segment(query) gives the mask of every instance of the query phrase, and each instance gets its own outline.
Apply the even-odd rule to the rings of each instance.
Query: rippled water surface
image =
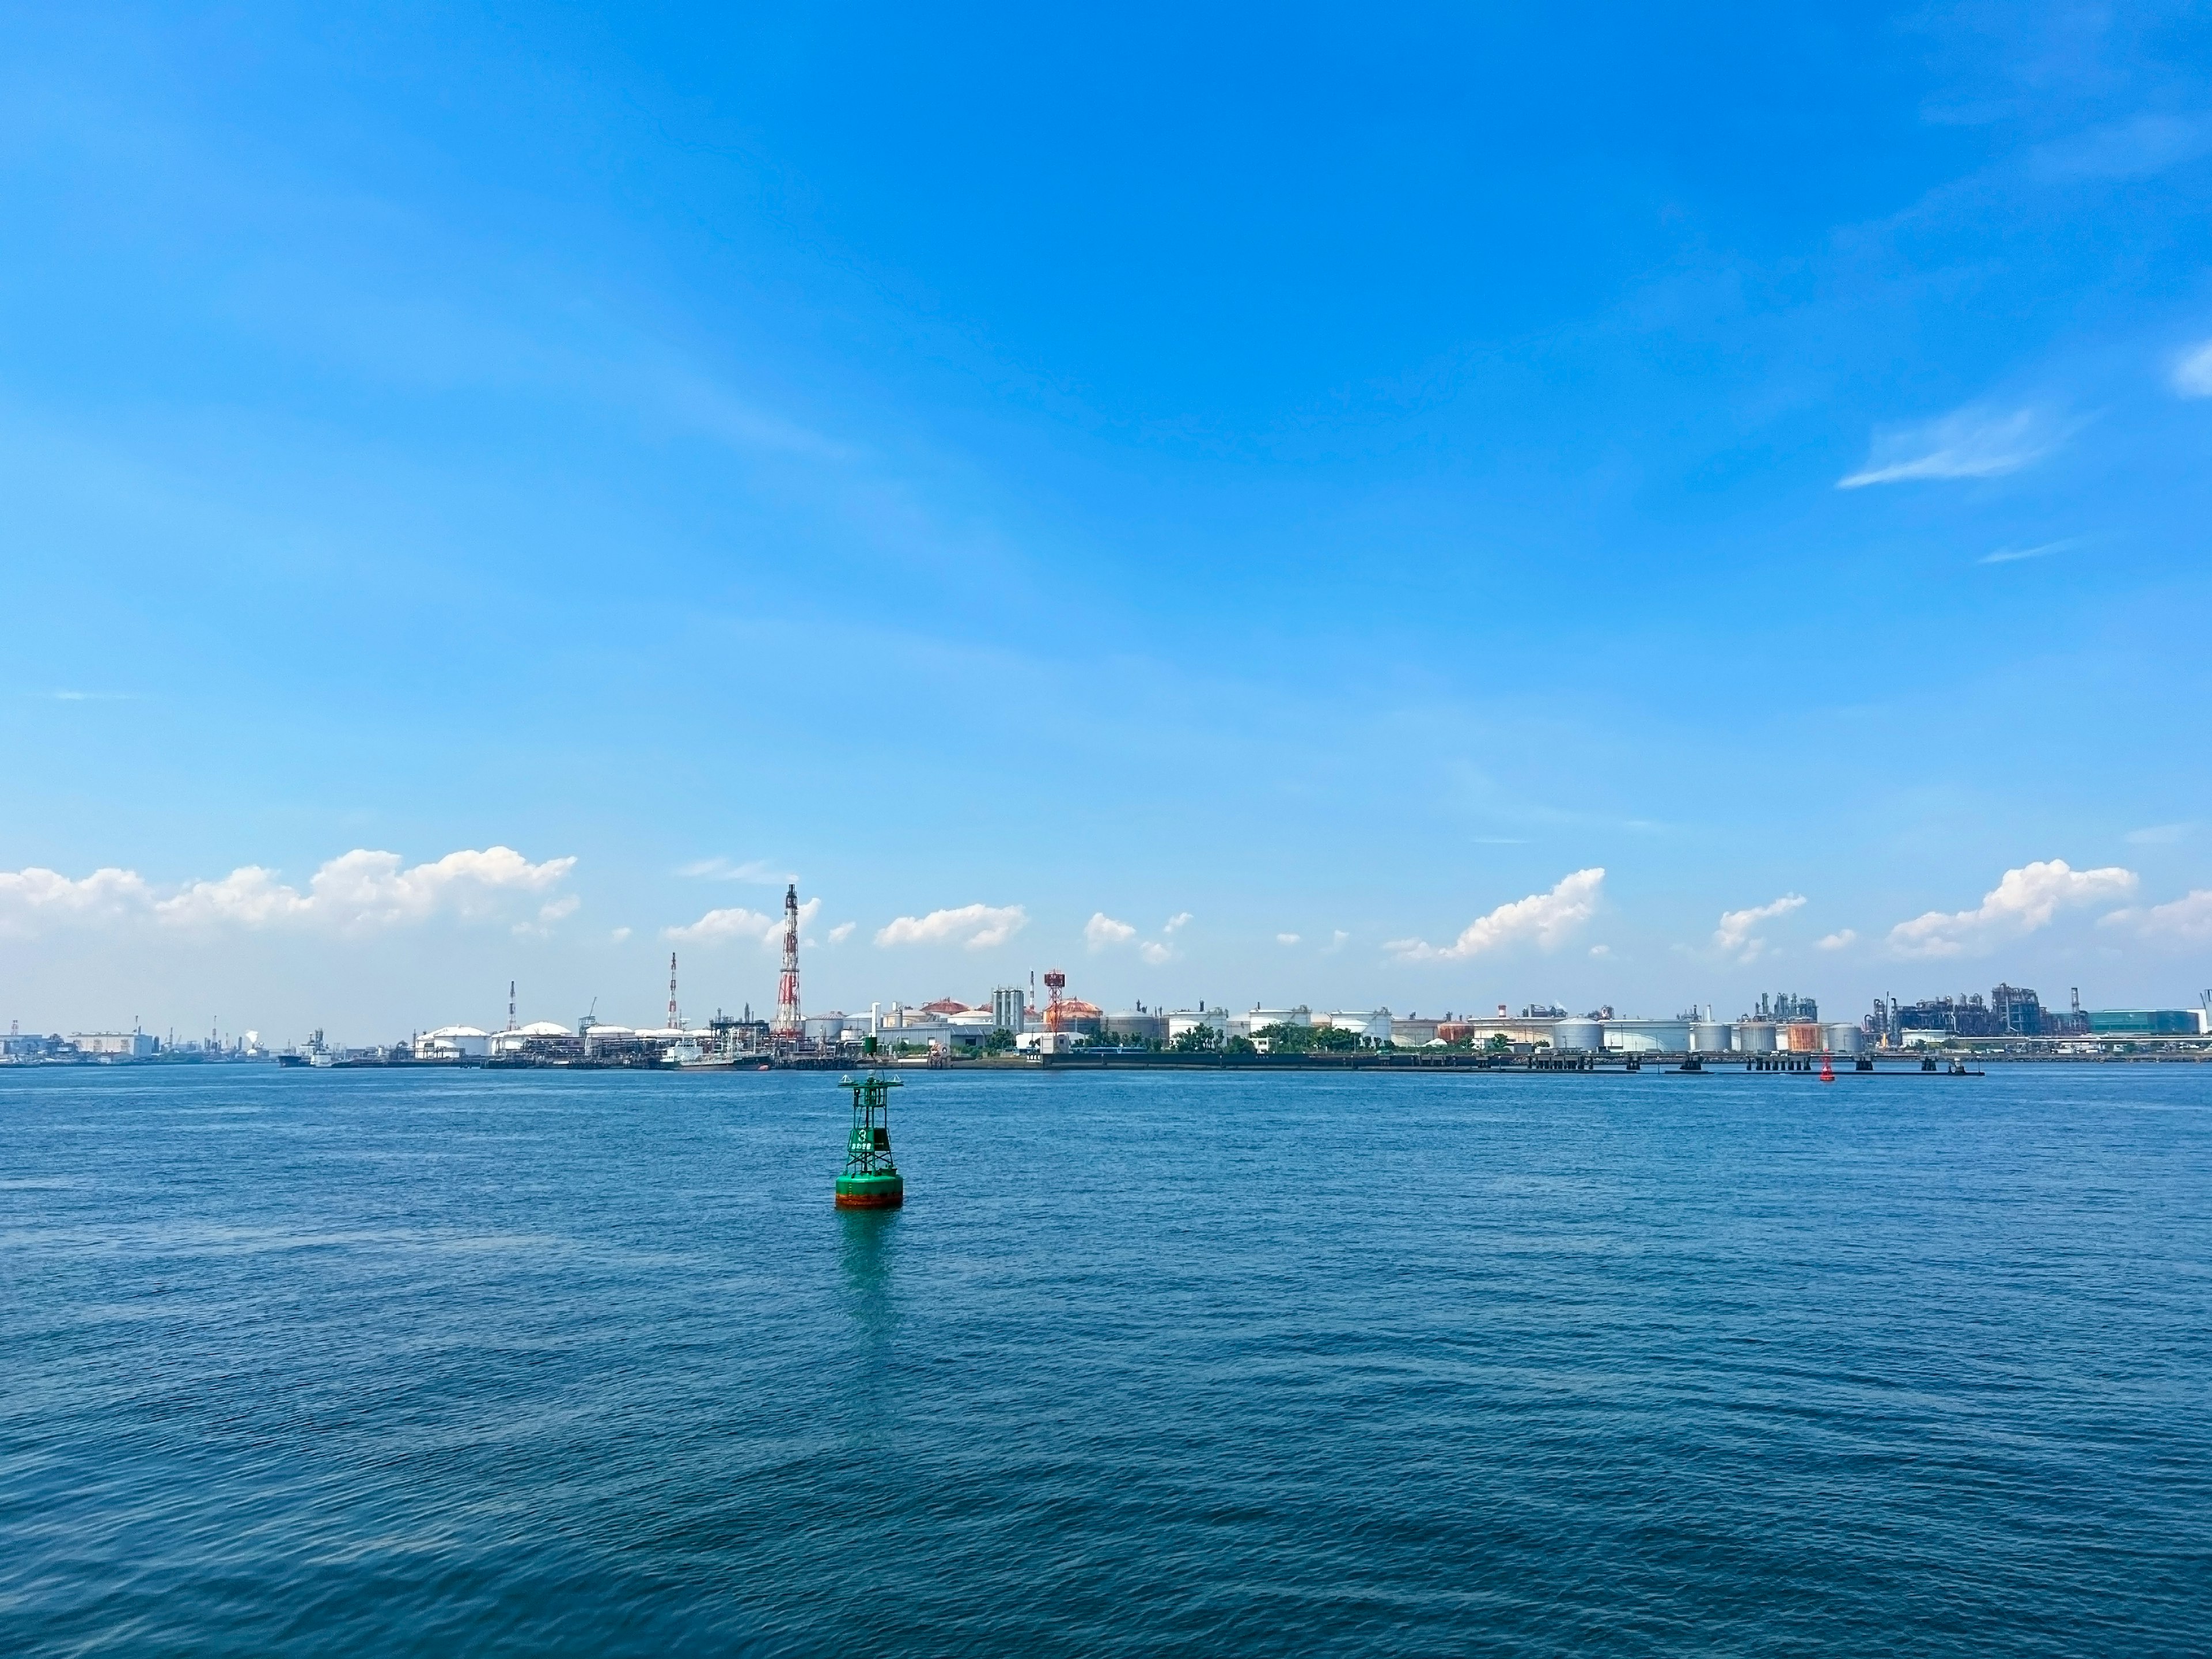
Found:
[[[885,1216],[830,1207],[848,1109],[830,1076],[312,1073],[246,1067],[0,1073],[0,1646],[40,1654],[503,1653],[2204,1653],[2212,1632],[2212,1070],[2118,1066],[2005,1070],[1981,1079],[1681,1075],[1469,1077],[906,1074],[892,1114],[909,1207]]]

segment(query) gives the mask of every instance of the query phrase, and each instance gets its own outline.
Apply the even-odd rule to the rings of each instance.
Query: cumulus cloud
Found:
[[[2134,890],[2138,879],[2132,872],[2116,866],[2075,872],[2063,860],[2034,862],[2008,871],[1976,909],[1953,913],[1933,911],[1892,927],[1887,939],[1892,949],[1907,957],[1955,957],[2039,930],[2051,924],[2058,910],[2121,898]]]
[[[2212,340],[2208,340],[2190,347],[2174,364],[2171,379],[2172,386],[2179,395],[2190,398],[2212,397]]]
[[[1601,899],[1605,870],[1594,866],[1565,875],[1551,890],[1503,904],[1470,923],[1450,945],[1437,948],[1419,939],[1390,941],[1383,947],[1402,961],[1465,960],[1516,944],[1533,942],[1547,951],[1557,948],[1595,914]]]
[[[76,880],[42,867],[0,872],[0,921],[13,932],[36,931],[41,923],[140,916],[176,927],[233,927],[251,929],[288,924],[310,925],[349,933],[447,916],[475,917],[511,910],[515,897],[545,892],[564,880],[577,862],[572,856],[533,863],[512,848],[498,846],[453,852],[439,860],[408,866],[398,853],[356,848],[319,866],[303,893],[264,866],[243,866],[220,879],[188,882],[165,894],[131,871],[106,866]],[[539,908],[539,921],[547,924],[574,910],[574,903],[555,901]]]
[[[2152,941],[2195,945],[2212,944],[2212,890],[2195,889],[2179,900],[2142,909],[2122,909],[2102,919],[2102,925],[2130,927]]]
[[[829,942],[833,945],[842,945],[855,930],[856,923],[847,921],[832,927],[828,933]]]
[[[1863,468],[1838,480],[1837,488],[1848,489],[1905,481],[1970,479],[2002,476],[2027,465],[2053,450],[2068,435],[2065,428],[2047,411],[2031,406],[2004,413],[1984,406],[1969,406],[1926,423],[1877,429]]]
[[[1825,951],[1836,951],[1847,948],[1856,941],[1857,936],[1854,929],[1845,928],[1822,937],[1816,944],[1816,948]]]
[[[1084,933],[1087,946],[1095,952],[1115,945],[1126,943],[1135,938],[1138,931],[1136,927],[1110,917],[1101,912],[1096,912],[1085,925]]]
[[[750,940],[767,949],[780,950],[784,921],[781,912],[759,912],[741,906],[711,909],[693,923],[663,929],[663,936],[670,940],[706,945]],[[803,901],[798,908],[802,933],[820,910],[819,898]]]
[[[1159,967],[1176,958],[1179,953],[1170,941],[1173,934],[1191,920],[1190,913],[1183,912],[1166,920],[1159,939],[1139,941],[1137,927],[1097,911],[1084,927],[1087,947],[1093,952],[1134,943],[1139,957],[1148,964]]]
[[[1786,894],[1765,904],[1722,913],[1712,941],[1717,949],[1747,963],[1755,960],[1767,948],[1765,939],[1754,936],[1753,930],[1763,922],[1785,915],[1802,907],[1808,902],[1802,895]]]
[[[990,948],[1005,943],[1028,924],[1025,908],[1019,905],[995,907],[975,903],[961,907],[937,910],[921,917],[900,916],[875,933],[875,943],[882,947],[958,942],[971,950]]]
[[[1285,946],[1294,946],[1300,942],[1301,936],[1295,933],[1279,933],[1276,936],[1276,940],[1279,945]]]

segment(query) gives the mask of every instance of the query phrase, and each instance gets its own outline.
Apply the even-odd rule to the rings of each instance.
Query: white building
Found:
[[[141,1030],[124,1033],[82,1033],[71,1035],[67,1040],[82,1054],[115,1058],[141,1058],[149,1056],[156,1051],[156,1039]]]

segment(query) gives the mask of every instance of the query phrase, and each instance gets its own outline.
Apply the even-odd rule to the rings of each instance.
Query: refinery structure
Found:
[[[1858,1019],[1824,1019],[1814,998],[1785,991],[1765,995],[1732,1018],[1704,1004],[1667,1017],[1620,1016],[1609,1006],[1579,1013],[1547,1001],[1425,1018],[1382,1008],[1317,1010],[1307,1005],[1107,1009],[1069,993],[1066,973],[1055,966],[1021,984],[995,985],[972,1004],[947,994],[924,1002],[872,1001],[865,1012],[803,1011],[799,901],[794,883],[786,892],[774,1016],[758,1018],[750,1007],[691,1022],[681,1012],[678,956],[671,953],[664,1023],[639,1029],[601,1020],[594,1006],[572,1023],[518,1020],[515,986],[510,982],[503,1028],[451,1024],[367,1048],[334,1048],[319,1032],[285,1049],[264,1048],[257,1032],[180,1042],[137,1030],[27,1035],[13,1028],[0,1042],[0,1063],[127,1063],[259,1060],[307,1066],[455,1066],[702,1070],[856,1064],[1045,1064],[1087,1056],[1203,1064],[1401,1056],[1483,1064],[1677,1057],[1693,1069],[1705,1058],[1792,1067],[1806,1058],[1943,1053],[2002,1057],[2212,1057],[2212,989],[2185,1008],[2089,1010],[2072,989],[2065,1010],[2046,1006],[2034,990],[2008,985],[1907,1002],[1887,996]]]

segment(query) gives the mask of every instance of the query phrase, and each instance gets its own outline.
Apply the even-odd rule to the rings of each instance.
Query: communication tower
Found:
[[[1048,994],[1048,1005],[1044,1013],[1044,1024],[1047,1030],[1060,1030],[1066,977],[1063,970],[1054,969],[1045,972],[1044,981]]]
[[[510,1033],[517,1029],[516,1003],[516,982],[511,980],[507,1024],[507,1029]]]
[[[804,1036],[804,1023],[801,1011],[799,963],[799,906],[794,883],[788,886],[785,902],[781,970],[778,988],[777,1012],[772,1034],[779,1039],[796,1042]]]
[[[677,980],[678,955],[672,951],[671,959],[666,1027],[671,1030],[679,1029]]]

